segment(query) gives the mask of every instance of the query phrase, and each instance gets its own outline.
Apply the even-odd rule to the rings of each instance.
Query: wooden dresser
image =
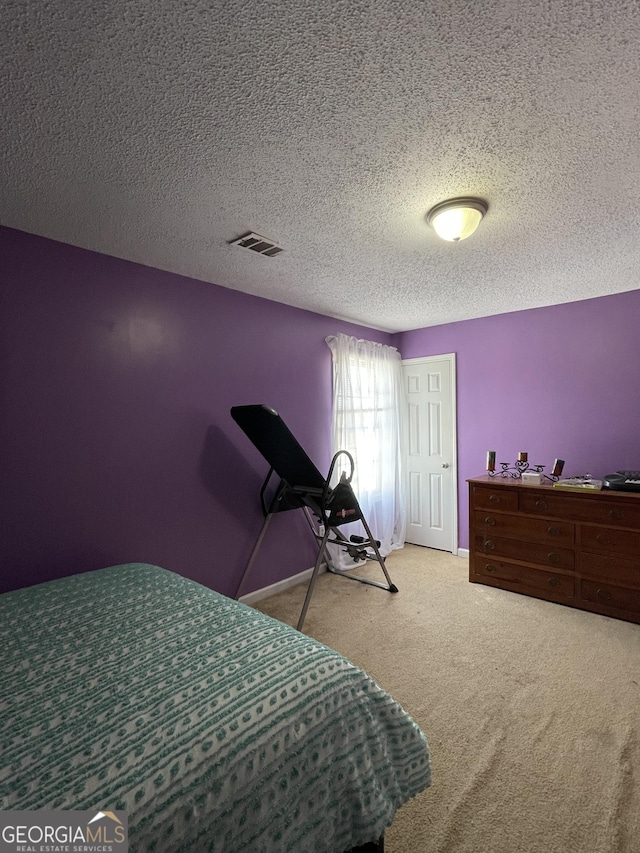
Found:
[[[520,480],[485,476],[469,480],[470,518],[470,581],[485,584],[634,622],[640,623],[640,493],[613,491],[573,492],[546,486],[523,485]]]

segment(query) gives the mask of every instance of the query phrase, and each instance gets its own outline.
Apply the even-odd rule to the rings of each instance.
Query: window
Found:
[[[395,547],[404,545],[405,515],[402,491],[400,443],[403,408],[401,404],[402,386],[400,355],[395,348],[343,335],[326,338],[332,352],[334,369],[333,426],[333,451],[346,450],[354,457],[355,469],[352,485],[365,516],[376,538],[380,540],[382,553],[387,554]]]

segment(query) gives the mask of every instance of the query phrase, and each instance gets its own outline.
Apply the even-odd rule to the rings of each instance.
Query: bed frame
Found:
[[[352,848],[348,853],[384,853],[384,836],[380,836],[382,837],[376,842],[372,842],[362,846],[356,848]]]

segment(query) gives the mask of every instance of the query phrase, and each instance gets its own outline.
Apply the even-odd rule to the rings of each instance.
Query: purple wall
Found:
[[[326,471],[330,458],[331,358],[324,336],[341,332],[389,343],[390,335],[8,229],[0,229],[0,478],[0,589],[6,590],[121,562],[142,561],[159,564],[227,594],[232,594],[262,522],[257,496],[268,466],[228,415],[231,405],[264,402],[276,408],[319,468]],[[308,568],[316,560],[313,543],[301,513],[287,513],[273,521],[247,589],[259,588]]]
[[[257,497],[267,465],[229,416],[231,405],[264,402],[277,408],[321,471],[330,460],[331,358],[323,337],[340,331],[398,346],[404,358],[457,352],[460,547],[468,547],[467,478],[483,472],[487,449],[496,449],[498,460],[513,460],[519,450],[528,450],[530,460],[550,465],[556,456],[566,459],[567,475],[589,472],[598,477],[621,467],[640,468],[640,334],[640,291],[390,335],[8,229],[0,229],[0,589],[5,590],[119,562],[144,561],[159,564],[231,594],[262,522]],[[261,587],[311,566],[315,551],[300,513],[290,513],[274,519],[248,589]]]
[[[487,450],[497,450],[497,461],[515,461],[518,450],[528,451],[530,463],[546,464],[548,473],[555,457],[566,459],[565,476],[589,473],[599,478],[620,468],[640,469],[640,289],[622,294],[416,330],[394,335],[393,342],[405,359],[453,352],[457,354],[458,449],[460,547],[468,547],[468,504],[466,479],[484,473]]]

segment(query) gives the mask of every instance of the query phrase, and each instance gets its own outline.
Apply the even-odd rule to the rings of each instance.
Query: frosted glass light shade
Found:
[[[487,204],[480,199],[470,198],[460,198],[442,202],[431,209],[427,215],[427,222],[432,225],[438,236],[447,241],[457,242],[470,236],[476,229],[488,208]]]

